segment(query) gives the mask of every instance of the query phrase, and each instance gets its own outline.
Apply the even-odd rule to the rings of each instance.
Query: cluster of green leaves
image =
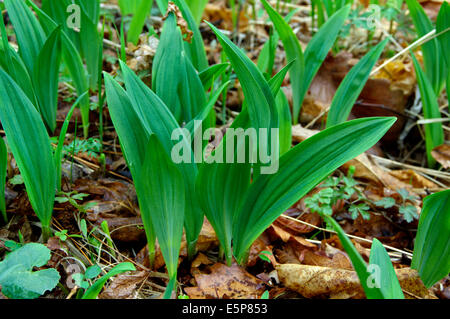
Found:
[[[449,89],[450,71],[448,53],[445,51],[449,44],[450,30],[450,6],[445,1],[441,6],[436,24],[436,32],[441,33],[439,37],[429,40],[422,45],[422,49],[424,60],[424,71],[421,67],[414,55],[411,54],[414,64],[418,84],[422,101],[423,111],[424,118],[438,120],[436,122],[425,124],[425,137],[427,158],[429,167],[434,167],[436,162],[430,153],[434,148],[444,143],[444,133],[441,121],[439,121],[441,117],[437,98],[441,93],[446,82]],[[423,37],[434,29],[431,21],[420,4],[415,0],[406,0],[418,36]]]
[[[313,26],[316,26],[316,20],[317,22],[317,27],[320,28],[325,22],[327,20],[340,9],[347,5],[352,5],[354,1],[352,0],[340,0],[336,1],[326,0],[311,0],[311,15],[313,22],[312,21]]]
[[[294,61],[290,70],[290,76],[293,95],[293,106],[292,119],[294,124],[297,124],[302,104],[308,89],[313,79],[334,43],[336,39],[340,29],[343,25],[350,11],[350,5],[345,5],[330,17],[321,27],[311,40],[304,53],[301,47],[300,42],[287,22],[281,16],[277,11],[272,8],[266,0],[261,0],[277,31],[285,49],[288,63]]]
[[[74,154],[85,153],[89,156],[94,157],[98,157],[101,152],[101,144],[100,140],[96,138],[81,139],[75,138],[70,144],[66,145],[63,146],[63,153],[66,154]]]
[[[51,147],[50,139],[40,114],[25,93],[6,72],[0,69],[0,119],[6,134],[9,146],[18,166],[26,188],[31,205],[42,224],[44,239],[48,238],[50,234],[50,225],[56,191],[60,189],[61,181],[61,166],[62,148],[69,121],[74,109],[81,100],[82,96],[74,103],[64,123],[61,131],[58,146],[54,152]]]
[[[102,274],[102,270],[99,266],[95,264],[87,268],[84,274],[80,273],[76,273],[72,275],[72,279],[78,287],[83,288],[77,291],[77,299],[96,299],[106,283],[110,278],[125,272],[132,271],[136,270],[135,266],[129,262],[123,262],[115,266],[104,275],[97,279],[96,278]]]
[[[382,208],[388,209],[393,207],[397,207],[404,220],[409,223],[410,223],[419,217],[416,207],[410,203],[415,201],[417,198],[409,193],[406,189],[399,189],[396,191],[400,196],[403,202],[400,204],[396,204],[395,198],[389,197],[385,197],[378,201],[375,201],[373,204],[379,207],[384,207]]]
[[[347,205],[346,206],[351,214],[352,219],[356,219],[360,215],[366,220],[370,219],[370,215],[369,211],[370,207],[367,203],[367,198],[356,188],[357,184],[353,177],[355,167],[351,166],[346,176],[336,177],[331,176],[324,181],[321,186],[325,187],[312,196],[305,199],[305,205],[313,212],[323,215],[332,216],[333,212],[333,207],[338,201],[343,200]],[[355,195],[356,199],[350,200]]]
[[[79,97],[88,90],[88,82],[82,60],[74,44],[67,34],[65,28],[67,28],[65,19],[58,24],[49,16],[32,2],[28,1],[38,15],[38,19],[24,1],[9,0],[5,3],[19,46],[18,52],[11,48],[8,42],[5,26],[1,18],[0,27],[2,40],[0,64],[1,68],[10,75],[23,91],[42,116],[49,130],[54,131],[56,124],[56,116],[58,85],[59,81],[60,61],[63,61],[77,89]],[[80,102],[86,136],[89,123],[89,100],[87,94]],[[64,7],[64,14],[67,7]],[[49,65],[49,60],[53,62]],[[93,41],[84,41],[89,43]]]

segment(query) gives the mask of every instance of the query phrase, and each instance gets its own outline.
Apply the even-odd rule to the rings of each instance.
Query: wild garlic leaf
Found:
[[[2,288],[2,293],[9,298],[16,299],[33,299],[42,295],[47,291],[53,290],[59,282],[60,276],[54,268],[37,271],[33,271],[33,267],[40,267],[46,265],[50,257],[50,250],[44,245],[36,243],[29,243],[7,255],[4,260],[0,263],[0,285]]]

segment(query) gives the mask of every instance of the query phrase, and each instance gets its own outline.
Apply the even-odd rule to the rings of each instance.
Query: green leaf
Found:
[[[279,168],[277,173],[270,175],[259,175],[245,194],[245,199],[236,216],[235,225],[233,232],[235,256],[239,262],[243,262],[246,252],[257,237],[277,218],[294,203],[305,195],[328,175],[344,163],[365,151],[375,144],[387,131],[395,121],[395,118],[366,118],[351,121],[331,127],[309,138],[296,146],[282,156],[279,161]]]
[[[37,103],[32,82],[26,66],[20,56],[15,50],[11,48],[8,42],[8,38],[6,28],[4,22],[2,14],[0,17],[0,29],[2,40],[0,50],[0,66],[15,80],[28,96],[30,100],[34,102],[33,104],[37,105]]]
[[[445,52],[446,48],[450,48],[450,4],[447,2],[443,2],[439,11],[436,22],[436,34],[443,33],[437,37],[438,41],[440,44],[441,54],[438,55],[445,61],[447,68],[450,68],[450,55]]]
[[[330,216],[322,215],[326,222],[331,225],[337,233],[341,243],[349,257],[354,268],[356,272],[366,295],[367,299],[383,299],[383,291],[379,288],[375,287],[371,287],[367,284],[371,281],[371,275],[368,270],[367,264],[359,253],[354,246],[351,241],[337,222]]]
[[[133,14],[138,11],[139,7],[139,5],[142,0],[118,0],[118,4],[120,8],[120,10],[123,16],[124,15]]]
[[[19,47],[20,53],[27,68],[30,74],[33,72],[35,61],[44,44],[46,38],[44,31],[36,18],[30,9],[26,6],[25,1],[9,0],[5,0],[4,2],[10,18],[13,25]]]
[[[97,29],[97,25],[98,21],[92,21],[85,10],[81,10],[80,38],[81,40],[81,48],[84,58],[86,62],[86,67],[89,75],[89,79],[90,87],[93,90],[97,88],[98,75],[99,69],[99,62],[102,57],[99,54],[100,50],[100,46],[103,46],[103,42]],[[100,5],[99,1],[95,0],[89,0],[92,4],[97,3],[99,9]]]
[[[282,42],[285,50],[288,63],[294,61],[294,63],[290,71],[290,77],[293,94],[293,122],[295,125],[298,121],[298,117],[302,105],[303,97],[302,89],[305,67],[303,52],[299,41],[289,25],[268,3],[266,0],[262,0],[264,7],[273,23]]]
[[[53,290],[59,282],[60,276],[58,272],[54,269],[46,269],[33,272],[33,267],[41,267],[47,264],[51,254],[50,250],[42,244],[33,243],[29,243],[15,250],[6,256],[4,260],[0,263],[0,285],[2,288],[2,293],[9,298],[16,299],[33,299],[42,295],[47,291]]]
[[[91,266],[86,269],[84,277],[87,279],[93,279],[99,275],[100,275],[102,270],[101,269],[96,263],[95,265]]]
[[[374,204],[379,207],[382,207],[386,209],[393,207],[396,203],[394,198],[390,197],[385,197],[378,201],[375,201]]]
[[[61,168],[62,153],[64,142],[68,128],[69,124],[75,108],[81,101],[87,93],[86,91],[84,94],[77,98],[76,102],[72,106],[67,115],[61,128],[57,147],[54,153],[54,157],[56,172],[56,187],[58,192],[61,191],[61,172],[62,166]]]
[[[251,126],[256,130],[257,136],[257,143],[260,148],[265,148],[261,153],[270,154],[270,148],[272,136],[272,128],[279,128],[278,114],[275,100],[269,85],[262,74],[254,63],[243,53],[241,49],[232,42],[215,27],[211,24],[207,22],[216,35],[231,63],[241,84],[245,98],[246,107],[250,120]],[[261,128],[268,130],[265,141],[261,141],[259,133]],[[266,167],[259,167],[255,170],[257,174],[261,168],[262,171]],[[279,147],[279,140],[277,140],[276,146]]]
[[[369,51],[349,72],[345,77],[339,86],[332,101],[327,118],[326,126],[329,127],[346,121],[356,100],[363,89],[369,77],[370,72],[378,60],[384,48],[387,43],[388,39],[385,39]]]
[[[208,90],[211,86],[212,85],[214,80],[218,79],[227,68],[230,65],[227,63],[219,63],[221,64],[216,64],[211,66],[204,70],[199,73],[199,77],[202,83],[205,90]]]
[[[181,75],[183,72],[183,65],[179,62],[182,60],[183,48],[183,42],[180,30],[177,25],[174,13],[170,13],[165,21],[157,50],[154,59],[152,69],[152,90],[158,95],[171,111],[179,123],[182,119],[182,109],[179,95],[177,94],[182,84],[181,79]]]
[[[445,63],[442,58],[440,58],[441,53],[440,45],[437,39],[431,39],[422,45],[422,48],[425,72],[432,87],[434,93],[437,97],[442,90],[447,74],[446,75]],[[418,36],[420,37],[424,36],[433,30],[433,26],[431,21],[428,17],[423,8],[417,0],[406,0],[406,2]]]
[[[89,88],[88,82],[81,57],[75,45],[66,33],[67,32],[62,32],[62,48],[63,60],[68,69],[77,91],[78,96],[82,96]],[[32,2],[29,2],[39,17],[41,23],[48,34],[52,32],[58,25],[54,20]],[[87,137],[89,125],[89,113],[90,107],[89,96],[85,95],[83,99],[80,101],[80,105],[83,125],[84,136]]]
[[[90,287],[89,287],[83,295],[81,299],[96,299],[98,295],[109,278],[128,271],[135,271],[136,269],[134,265],[132,263],[128,262],[123,262],[114,267],[104,276],[99,279]]]
[[[172,140],[172,135],[175,130],[180,128],[174,117],[167,107],[156,94],[145,85],[125,64],[121,62],[122,71],[124,75],[127,91],[131,102],[146,130],[150,133],[155,133],[169,155],[172,153],[172,149],[175,145],[180,144],[189,149],[190,147],[189,140],[184,136],[180,142]],[[197,167],[193,159],[187,163],[182,162],[177,164],[184,177],[186,196],[186,210],[185,225],[188,244],[194,247],[202,226],[204,216],[197,202],[194,189],[194,185],[197,173]]]
[[[423,206],[419,221],[418,230],[415,241],[412,263],[411,268],[418,270],[421,278],[426,287],[430,288],[435,283],[449,274],[450,270],[450,189],[427,196],[424,200]]]
[[[186,1],[192,13],[194,21],[198,25],[200,24],[203,13],[206,6],[208,2],[208,0],[188,0]]]
[[[195,68],[199,71],[205,70],[208,66],[208,60],[206,54],[203,40],[202,36],[198,27],[199,23],[194,18],[189,6],[187,5],[185,0],[174,0],[174,2],[179,8],[183,16],[187,23],[188,27],[193,33],[191,43],[187,42],[184,43],[186,51],[190,58]],[[202,6],[201,2],[204,2],[203,7],[207,1],[203,0],[196,0],[195,2],[200,6]]]
[[[416,207],[412,205],[404,205],[406,206],[401,206],[399,209],[400,214],[402,214],[403,218],[409,223],[411,223],[413,220],[419,218]]]
[[[374,265],[379,266],[375,274],[380,276],[379,281],[379,287],[378,287],[381,291],[384,299],[405,299],[399,282],[389,256],[385,248],[378,239],[374,238],[372,244],[369,262],[369,266]]]
[[[437,97],[430,82],[420,66],[417,60],[413,54],[411,54],[413,61],[420,93],[422,101],[424,117],[426,119],[440,119],[441,117]],[[431,153],[434,148],[444,143],[444,132],[441,122],[434,122],[436,123],[425,124],[425,140],[427,156],[428,166],[431,168],[435,166],[436,162]]]
[[[50,144],[50,140],[40,115],[24,93],[12,79],[11,77],[2,70],[0,70],[0,119],[6,134],[9,146],[16,161],[24,181],[29,199],[32,207],[42,223],[43,228],[48,231],[53,209],[56,186],[56,176],[53,156]]]
[[[135,44],[136,45],[139,39],[139,36],[144,26],[147,16],[150,12],[151,8],[153,4],[153,0],[141,0],[137,11],[133,12],[134,14],[128,32],[127,37],[127,41]]]
[[[447,96],[449,103],[449,111],[450,109],[450,71],[449,73],[450,67],[450,55],[446,53],[446,48],[450,48],[450,6],[448,2],[444,2],[441,7],[437,17],[436,24],[436,34],[442,34],[438,36],[437,39],[440,45],[441,52],[439,55],[441,59],[443,59],[445,64],[447,68],[447,73],[446,84]]]
[[[0,137],[0,211],[2,214],[4,221],[7,222],[6,202],[5,199],[5,188],[7,172],[7,168],[8,154],[6,145],[3,139],[3,138]]]
[[[142,178],[137,182],[142,184],[139,189],[145,193],[140,193],[140,200],[141,214],[143,221],[148,220],[152,222],[166,265],[170,279],[176,279],[177,269],[182,236],[185,211],[185,193],[183,177],[179,170],[168,155],[159,141],[156,135],[152,134],[149,139],[144,165],[142,169]]]
[[[32,76],[36,96],[37,96],[39,110],[48,128],[52,133],[56,128],[56,120],[58,101],[59,70],[61,59],[61,45],[60,28],[58,27],[51,33],[44,44],[35,61]]]
[[[308,89],[313,79],[336,40],[337,36],[349,14],[350,10],[350,5],[345,5],[337,11],[327,20],[313,37],[304,52],[304,60],[305,70],[303,76],[303,82],[301,88],[300,98],[302,103]]]

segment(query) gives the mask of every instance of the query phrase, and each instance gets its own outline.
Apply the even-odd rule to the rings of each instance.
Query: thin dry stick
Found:
[[[395,60],[410,50],[415,48],[421,45],[450,30],[450,28],[448,28],[437,34],[436,33],[436,29],[434,29],[414,42],[410,45],[386,61],[378,67],[373,70],[370,74],[370,76],[372,76],[378,72],[386,66],[386,65]]]
[[[407,164],[388,159],[381,157],[380,157],[376,155],[368,154],[368,156],[384,166],[398,166],[407,168],[429,175],[440,178],[445,180],[450,181],[450,173],[435,170]]]
[[[336,234],[336,232],[331,230],[325,229],[297,219],[283,214],[282,213],[281,217],[306,225],[319,230]],[[387,245],[383,244],[384,247],[391,250],[401,253],[405,255],[410,258],[412,258],[412,254],[400,249]],[[374,242],[371,240],[348,234],[345,234],[349,237],[358,240],[364,241],[370,243]]]

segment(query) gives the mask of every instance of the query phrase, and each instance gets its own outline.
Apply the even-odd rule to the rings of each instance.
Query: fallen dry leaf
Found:
[[[433,149],[431,153],[433,157],[438,162],[446,169],[450,168],[450,145],[444,144]]]
[[[408,184],[415,188],[437,188],[438,186],[424,177],[415,172],[414,170],[410,169],[406,169],[402,170],[393,170],[388,173],[406,184]]]
[[[145,281],[148,276],[148,273],[144,271],[135,272],[124,274],[120,274],[112,278],[111,282],[107,288],[99,295],[99,299],[136,299],[140,285]]]
[[[190,287],[184,289],[187,295],[192,299],[213,299],[217,298],[222,299],[258,299],[265,290],[263,282],[247,272],[242,268],[235,264],[230,267],[220,263],[217,263],[211,267],[211,274],[200,274],[194,275],[198,287]]]
[[[341,299],[347,299],[351,298],[360,299],[365,298],[365,294],[355,271],[350,270],[316,266],[292,264],[285,264],[276,266],[279,278],[283,285],[299,293],[303,296],[308,298],[319,297],[327,297]],[[417,271],[407,268],[397,269],[396,272],[403,290],[406,291],[405,298],[418,298],[435,299],[436,297],[424,286],[419,277]]]

